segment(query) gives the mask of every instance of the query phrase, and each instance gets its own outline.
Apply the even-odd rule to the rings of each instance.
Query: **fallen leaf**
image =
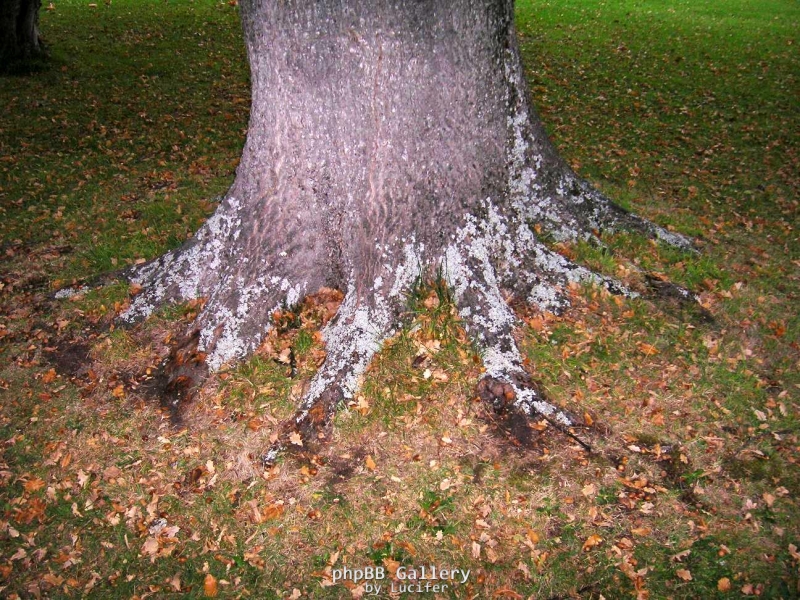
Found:
[[[203,585],[204,597],[216,597],[218,593],[218,584],[217,580],[214,576],[209,573],[205,576]]]
[[[64,578],[51,573],[47,573],[42,577],[43,581],[44,581],[50,585],[55,587],[59,586],[64,582]]]
[[[677,576],[684,581],[692,581],[692,576],[690,571],[686,569],[679,569],[675,572]]]
[[[375,470],[377,466],[371,455],[367,455],[365,459],[365,464],[367,468],[371,471]]]
[[[789,552],[793,559],[800,561],[800,552],[798,552],[798,547],[794,544],[789,544],[788,548]]]
[[[582,549],[583,551],[587,551],[596,546],[602,543],[603,539],[597,534],[592,534],[584,543]]]
[[[274,503],[265,508],[261,515],[264,520],[269,520],[277,518],[283,514],[284,510],[283,504],[279,503]]]
[[[472,541],[471,551],[473,559],[479,559],[480,557],[481,550],[481,546],[479,543]]]
[[[280,352],[278,359],[281,363],[286,364],[290,364],[291,360],[292,347],[287,347]]]
[[[501,588],[494,592],[492,598],[510,598],[513,600],[523,600],[524,597],[518,593],[508,588]]]
[[[297,432],[292,432],[289,437],[290,442],[291,444],[299,446],[303,446],[303,443],[301,435]]]
[[[638,344],[638,346],[641,352],[648,356],[656,355],[660,352],[655,346],[642,342]]]
[[[33,492],[38,490],[44,487],[45,483],[43,480],[37,477],[34,477],[24,483],[23,488],[28,492]]]
[[[719,579],[717,583],[717,587],[718,591],[722,592],[726,592],[731,590],[731,582],[729,578],[725,577]]]
[[[153,557],[157,554],[159,549],[159,545],[158,540],[154,537],[148,537],[142,547],[142,554],[148,555]]]
[[[671,561],[676,562],[680,562],[685,558],[691,554],[691,549],[686,549],[674,555],[670,558]]]
[[[14,561],[23,559],[27,557],[27,553],[23,548],[19,548],[10,558],[9,560]]]

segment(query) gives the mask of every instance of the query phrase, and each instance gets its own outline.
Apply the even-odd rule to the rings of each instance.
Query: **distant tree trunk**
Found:
[[[38,15],[42,0],[0,0],[0,72],[15,61],[24,60],[42,53],[43,48],[38,29]]]
[[[569,261],[541,241],[540,232],[556,240],[596,239],[604,229],[631,228],[686,249],[690,242],[622,210],[573,173],[554,149],[528,98],[514,29],[512,0],[284,0],[242,0],[241,12],[252,77],[252,106],[247,140],[234,183],[216,212],[187,244],[129,273],[131,280],[142,287],[124,318],[143,319],[164,301],[207,300],[194,325],[198,361],[212,371],[249,355],[260,343],[271,326],[272,312],[326,286],[345,293],[338,315],[326,328],[327,359],[314,378],[287,432],[326,422],[341,399],[352,397],[373,355],[401,323],[406,291],[419,279],[441,273],[452,290],[464,326],[481,351],[486,370],[478,392],[498,409],[513,408],[568,423],[568,417],[543,400],[531,385],[512,333],[518,322],[505,301],[510,295],[551,311],[566,307],[568,283],[588,281],[625,294],[621,284]]]

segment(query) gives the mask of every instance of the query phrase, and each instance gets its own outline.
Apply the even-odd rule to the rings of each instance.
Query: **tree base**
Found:
[[[234,184],[215,212],[191,240],[151,262],[131,268],[124,275],[140,290],[121,319],[130,323],[145,318],[162,303],[206,300],[185,338],[193,340],[188,354],[172,356],[166,385],[179,405],[201,377],[251,355],[274,324],[272,315],[325,287],[340,290],[345,295],[336,315],[323,330],[328,354],[267,460],[289,444],[311,439],[328,425],[339,404],[354,397],[367,366],[384,341],[404,325],[405,296],[417,281],[441,277],[450,289],[463,326],[481,354],[485,370],[478,392],[496,409],[546,419],[566,432],[575,422],[568,414],[549,403],[532,387],[513,334],[519,322],[507,302],[510,298],[556,313],[568,306],[570,285],[596,284],[615,294],[637,295],[615,280],[581,266],[552,250],[543,240],[601,242],[602,231],[631,230],[688,251],[692,243],[618,207],[577,176],[557,154],[529,102],[513,26],[513,1],[473,0],[456,3],[355,0],[343,3],[241,3],[253,88],[253,103],[247,141]]]

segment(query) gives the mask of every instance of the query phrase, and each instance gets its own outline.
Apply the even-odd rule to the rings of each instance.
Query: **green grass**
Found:
[[[54,56],[44,71],[0,79],[0,249],[0,577],[3,597],[97,598],[202,597],[207,573],[217,579],[220,598],[348,597],[346,587],[324,587],[330,566],[437,564],[471,570],[470,580],[442,597],[731,598],[796,598],[798,589],[800,348],[797,140],[800,8],[795,1],[723,0],[714,3],[579,0],[517,2],[517,24],[534,103],[561,151],[577,170],[626,207],[699,239],[701,254],[690,257],[629,234],[606,237],[607,250],[581,244],[559,250],[636,287],[638,268],[694,289],[715,318],[712,324],[670,304],[612,299],[590,287],[576,291],[572,308],[562,316],[527,314],[521,345],[533,374],[554,401],[595,420],[595,432],[582,432],[598,451],[589,457],[564,437],[546,431],[528,453],[516,448],[473,399],[480,361],[457,324],[446,288],[420,284],[409,300],[409,324],[374,361],[357,400],[341,412],[317,456],[291,455],[267,471],[257,461],[323,356],[314,311],[296,306],[283,329],[253,359],[212,379],[178,431],[163,412],[131,389],[127,379],[155,363],[166,340],[197,307],[167,307],[142,327],[86,336],[92,372],[74,381],[51,370],[48,351],[60,332],[76,333],[119,312],[128,298],[127,286],[109,286],[53,306],[40,302],[46,290],[158,255],[191,235],[232,182],[247,127],[250,86],[236,7],[227,2],[124,0],[96,3],[60,0],[42,10],[41,29]],[[149,531],[159,517],[179,528],[173,541]],[[159,542],[154,557],[143,549],[152,536]],[[297,372],[280,356],[291,347]]]

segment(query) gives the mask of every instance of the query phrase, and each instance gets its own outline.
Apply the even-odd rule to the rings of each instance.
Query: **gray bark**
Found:
[[[568,425],[570,418],[545,402],[529,384],[512,333],[518,322],[503,297],[512,294],[551,311],[566,306],[564,287],[571,281],[590,281],[625,294],[623,286],[572,263],[540,242],[535,232],[539,227],[558,240],[595,239],[602,230],[630,227],[686,249],[689,242],[619,208],[575,175],[554,149],[529,100],[516,41],[511,0],[417,0],[323,0],[319,2],[244,0],[240,6],[252,78],[252,105],[248,135],[236,179],[214,215],[187,244],[129,274],[142,288],[125,317],[131,320],[143,318],[162,302],[208,298],[196,322],[198,345],[211,371],[248,356],[269,331],[271,312],[325,286],[345,291],[345,301],[325,332],[329,356],[311,384],[292,427],[327,419],[339,401],[356,393],[360,377],[384,339],[398,327],[406,290],[420,277],[442,272],[453,292],[464,326],[482,351],[487,373],[481,393],[530,414],[545,414]]]

